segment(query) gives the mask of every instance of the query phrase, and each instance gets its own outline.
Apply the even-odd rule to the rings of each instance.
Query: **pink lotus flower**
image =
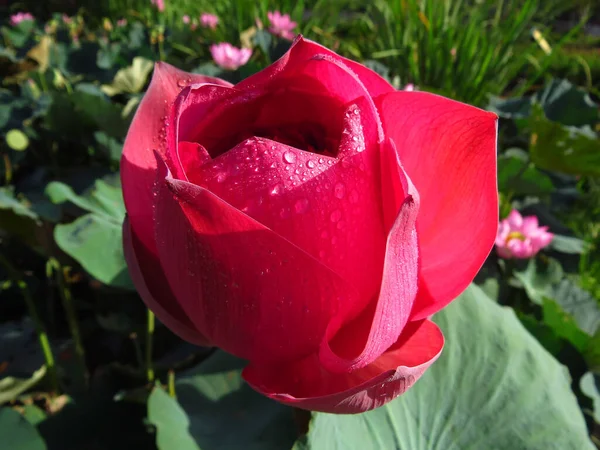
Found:
[[[165,5],[164,0],[151,0],[151,4],[152,4],[157,7],[158,11],[163,12],[165,8]]]
[[[272,12],[268,12],[267,15],[271,25],[268,30],[273,34],[281,37],[285,39],[292,40],[295,36],[293,30],[297,25],[297,23],[292,21],[288,14],[282,14],[278,11],[274,11]]]
[[[238,48],[228,43],[220,43],[218,44],[214,44],[210,47],[210,51],[216,64],[225,69],[234,70],[246,64],[252,55],[252,50],[247,48]]]
[[[34,19],[33,15],[27,12],[18,12],[10,17],[10,22],[12,26],[15,26],[24,21],[33,21]]]
[[[200,22],[201,26],[205,28],[216,29],[217,26],[219,22],[219,20],[218,16],[208,13],[203,13],[200,17]]]
[[[414,84],[410,83],[406,85],[405,85],[403,90],[406,91],[411,92],[416,90],[416,88]]]
[[[536,216],[532,216],[522,217],[520,213],[516,210],[512,210],[508,217],[499,223],[497,236],[495,242],[498,255],[503,258],[510,259],[510,258],[525,259],[530,258],[537,254],[540,250],[550,244],[554,236],[553,234],[547,231],[548,227],[544,226],[540,227]]]
[[[185,24],[189,24],[190,23],[190,19],[189,15],[184,15],[182,18],[182,22]]]

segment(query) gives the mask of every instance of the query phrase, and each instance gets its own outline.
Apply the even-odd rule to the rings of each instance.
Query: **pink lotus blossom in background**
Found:
[[[203,13],[200,17],[200,22],[201,26],[205,28],[216,29],[217,26],[219,22],[219,20],[218,16],[208,13]]]
[[[190,19],[189,15],[184,15],[182,18],[182,22],[185,24],[189,24],[190,23]]]
[[[116,23],[118,27],[123,27],[127,25],[127,20],[124,18],[120,19],[116,22]]]
[[[297,27],[297,22],[293,22],[288,14],[282,14],[278,11],[267,12],[267,16],[271,25],[268,30],[273,34],[289,40],[293,40],[295,36],[293,29]]]
[[[10,22],[12,26],[15,26],[24,21],[33,21],[34,19],[33,15],[27,12],[18,12],[10,17]]]
[[[162,12],[164,11],[165,7],[165,5],[164,0],[151,0],[151,3],[155,6],[156,6],[159,11]]]
[[[247,48],[238,48],[230,44],[231,43],[225,43],[214,44],[210,47],[210,51],[216,64],[225,69],[234,70],[246,64],[252,55],[252,50]]]
[[[410,83],[406,85],[405,85],[403,90],[406,91],[411,92],[416,90],[416,88],[414,84]]]
[[[539,226],[537,216],[531,216],[522,217],[520,213],[516,210],[512,210],[508,217],[500,221],[497,236],[495,242],[498,255],[503,258],[510,259],[510,258],[525,259],[530,258],[537,254],[541,249],[549,245],[555,235],[547,231],[547,226]]]

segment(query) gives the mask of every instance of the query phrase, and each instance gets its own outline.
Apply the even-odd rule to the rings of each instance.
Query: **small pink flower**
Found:
[[[210,51],[216,64],[225,69],[234,70],[246,64],[252,55],[252,50],[247,48],[238,48],[228,43],[220,43],[218,44],[214,44],[210,47]]]
[[[118,27],[123,27],[127,25],[127,19],[123,18],[121,19],[119,19],[116,23]]]
[[[549,227],[545,226],[539,227],[537,216],[532,216],[522,217],[520,213],[516,210],[512,210],[508,217],[499,223],[497,236],[495,242],[498,255],[503,258],[510,259],[510,258],[525,259],[530,258],[537,254],[541,249],[549,245],[555,235],[547,231]]]
[[[219,22],[219,20],[218,16],[208,13],[202,13],[200,17],[200,23],[203,28],[209,28],[215,30]]]
[[[182,18],[182,22],[185,24],[189,24],[190,23],[190,19],[189,15],[184,15]]]
[[[403,90],[406,91],[411,92],[416,90],[416,88],[414,84],[410,83],[406,85],[405,85]]]
[[[62,20],[65,25],[70,25],[73,21],[73,19],[72,18],[65,14],[62,15]]]
[[[268,12],[267,15],[271,25],[268,30],[273,34],[289,40],[293,40],[295,36],[293,30],[297,25],[297,23],[292,21],[288,14],[282,14],[278,11],[274,11],[272,12]]]
[[[152,4],[157,7],[158,11],[163,12],[165,8],[165,5],[164,0],[151,0],[151,4]]]
[[[15,26],[24,21],[33,21],[34,19],[33,15],[27,12],[17,12],[17,13],[11,16],[10,18],[10,22],[12,26]]]

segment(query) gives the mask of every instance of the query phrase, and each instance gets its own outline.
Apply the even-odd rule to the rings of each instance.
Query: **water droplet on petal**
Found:
[[[342,214],[340,210],[336,210],[332,212],[330,216],[330,220],[335,223],[339,221],[341,218]]]
[[[286,207],[284,207],[280,209],[280,214],[279,214],[282,219],[284,219],[290,216],[291,213],[290,208]]]
[[[343,183],[339,182],[335,184],[334,191],[334,196],[339,199],[341,199],[344,197],[345,193],[345,187]]]
[[[323,164],[324,163],[324,159],[323,158],[319,158],[318,162],[320,163],[318,164]]]
[[[283,159],[285,163],[291,164],[295,162],[296,160],[296,156],[293,152],[289,151],[286,151],[283,156]]]
[[[307,163],[307,167],[313,169],[311,168],[315,168],[315,162],[313,160],[309,160]]]
[[[279,184],[278,184],[274,186],[271,191],[270,190],[271,195],[277,195],[281,194],[281,193],[283,189],[281,185]]]
[[[307,211],[309,207],[309,203],[308,199],[303,198],[296,201],[294,207],[296,213],[302,214],[306,212]]]
[[[227,177],[227,174],[223,172],[219,172],[221,173],[217,174],[216,181],[220,183],[221,183],[225,181]]]

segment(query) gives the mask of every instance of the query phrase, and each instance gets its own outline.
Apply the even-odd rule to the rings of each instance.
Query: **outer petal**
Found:
[[[255,87],[266,83],[272,78],[281,72],[286,71],[291,69],[300,62],[310,59],[316,55],[326,55],[337,60],[352,70],[364,85],[371,96],[375,97],[382,94],[394,92],[395,90],[388,82],[375,72],[360,64],[351,60],[344,58],[328,49],[312,41],[305,39],[299,34],[294,41],[288,52],[272,65],[236,85],[237,88],[244,89],[250,87]]]
[[[379,407],[400,395],[410,388],[441,353],[444,341],[442,333],[434,323],[427,320],[409,323],[398,340],[390,349],[369,365],[359,370],[344,374],[331,373],[321,367],[317,357],[313,355],[301,361],[285,365],[271,366],[263,366],[251,363],[243,372],[244,378],[254,389],[275,400],[288,405],[304,409],[343,414],[360,413]]]
[[[408,320],[417,291],[418,271],[418,245],[415,227],[419,208],[419,195],[400,165],[393,142],[387,141],[382,150],[382,170],[389,169],[389,173],[384,172],[382,178],[389,180],[398,180],[398,185],[390,186],[397,194],[401,202],[388,235],[381,285],[377,300],[355,321],[344,326],[338,333],[335,321],[328,330],[328,335],[321,348],[320,355],[321,363],[329,370],[336,372],[348,372],[361,368],[373,362],[397,340]],[[336,331],[337,335],[332,340],[328,341]]]
[[[125,256],[130,274],[137,289],[144,302],[169,329],[185,340],[197,345],[206,346],[211,345],[205,337],[198,331],[178,304],[173,295],[164,276],[161,266],[154,256],[148,253],[132,233],[129,219],[126,218],[123,225],[123,239]],[[142,259],[143,265],[139,263],[138,251],[145,255]],[[160,304],[155,298],[161,299]]]
[[[304,357],[316,350],[332,317],[345,312],[345,304],[356,304],[358,293],[337,275],[318,261],[285,239],[228,204],[207,190],[187,182],[170,178],[163,172],[157,183],[157,204],[155,218],[158,253],[168,281],[180,304],[197,327],[217,346],[240,357],[254,361],[288,361]]]
[[[152,150],[164,152],[165,124],[165,119],[172,103],[184,86],[193,83],[209,83],[224,86],[231,86],[231,84],[216,78],[193,74],[181,71],[165,63],[158,62],[155,66],[153,77],[149,87],[140,104],[130,127],[124,146],[121,164],[121,177],[125,204],[133,230],[143,245],[155,254],[154,233],[152,227],[152,188],[156,175],[156,160]]]
[[[496,172],[496,154],[497,118],[494,114],[438,96],[421,92],[397,92],[376,98],[387,136],[395,142],[401,161],[420,194],[421,206],[417,223],[417,231],[420,243],[421,261],[419,291],[413,313],[414,320],[426,317],[441,309],[463,291],[472,280],[490,252],[498,228],[498,206]]]

